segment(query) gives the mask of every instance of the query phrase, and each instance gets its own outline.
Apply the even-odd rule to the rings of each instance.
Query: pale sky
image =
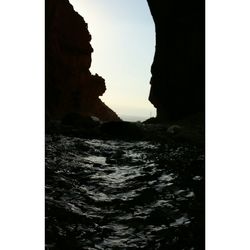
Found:
[[[76,11],[83,16],[88,25],[89,30],[92,36],[91,44],[94,50],[92,54],[92,64],[90,70],[92,74],[97,73],[105,79],[107,90],[101,98],[104,102],[120,116],[124,115],[139,116],[148,118],[150,115],[155,116],[155,108],[148,100],[150,88],[150,76],[151,78],[150,68],[153,61],[155,46],[155,30],[153,21],[146,0],[69,0]]]

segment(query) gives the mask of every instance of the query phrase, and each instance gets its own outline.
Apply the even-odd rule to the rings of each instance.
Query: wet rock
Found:
[[[197,250],[204,249],[204,206],[205,202],[204,193],[205,184],[204,179],[204,151],[199,147],[180,144],[170,144],[134,141],[85,139],[61,136],[55,140],[48,134],[46,142],[46,245],[56,249],[171,249],[192,249]],[[115,159],[115,162],[107,162],[108,158]],[[167,185],[171,182],[171,186]]]

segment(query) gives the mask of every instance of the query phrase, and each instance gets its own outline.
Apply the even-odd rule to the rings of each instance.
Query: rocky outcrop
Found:
[[[179,119],[200,112],[204,112],[205,106],[205,0],[199,0],[188,1],[184,0],[178,1],[173,0],[163,1],[147,0],[155,24],[156,36],[156,49],[153,63],[151,69],[152,76],[151,79],[151,87],[149,99],[157,110],[157,118],[160,120],[172,120]]]
[[[120,120],[118,116],[99,99],[99,96],[103,95],[106,89],[104,79],[98,75],[92,75],[89,70],[91,63],[91,54],[93,50],[90,43],[91,39],[87,24],[81,16],[75,11],[70,3],[66,0],[46,0],[45,3],[45,26],[45,54],[45,83],[46,113],[50,118],[59,119],[63,117],[66,113],[76,112],[86,116],[95,116],[105,121]]]

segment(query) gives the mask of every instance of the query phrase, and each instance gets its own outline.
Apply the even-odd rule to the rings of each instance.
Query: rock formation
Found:
[[[51,118],[58,119],[62,118],[65,114],[72,112],[77,112],[83,115],[90,116],[96,116],[105,121],[120,120],[118,116],[98,98],[106,91],[104,79],[98,75],[92,75],[89,69],[91,65],[91,54],[93,50],[90,43],[91,39],[87,24],[81,16],[75,11],[70,3],[66,0],[45,0],[45,48],[45,94],[46,114]]]
[[[156,49],[153,63],[151,69],[152,76],[151,79],[151,87],[149,99],[157,110],[157,117],[161,120],[172,120],[179,119],[200,112],[204,112],[205,106],[205,0],[199,0],[188,1],[184,0],[178,1],[173,0],[163,1],[147,0],[155,24],[156,36]]]

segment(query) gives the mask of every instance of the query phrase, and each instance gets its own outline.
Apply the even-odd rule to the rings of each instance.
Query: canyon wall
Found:
[[[149,98],[150,102],[157,108],[157,117],[161,120],[172,120],[179,119],[197,113],[204,113],[205,107],[205,0],[196,0],[190,1],[182,0],[178,1],[172,0],[165,1],[147,0],[155,24],[156,38],[156,47],[154,59],[151,69],[152,76],[151,79],[151,88]]]
[[[89,116],[96,116],[102,120],[107,121],[116,120],[120,120],[116,114],[100,100],[99,96],[103,95],[106,89],[105,80],[100,76],[96,74],[92,75],[89,69],[91,65],[91,54],[93,50],[90,43],[91,39],[87,24],[81,16],[75,11],[70,3],[66,0],[45,0],[45,107],[47,117],[54,119],[61,119],[66,113],[74,112]]]

